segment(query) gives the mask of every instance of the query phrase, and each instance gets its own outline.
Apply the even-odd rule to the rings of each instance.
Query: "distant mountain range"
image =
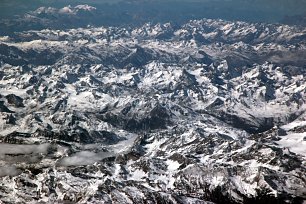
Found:
[[[140,26],[97,26],[93,24],[86,26],[93,19],[104,14],[93,7],[83,5],[63,7],[59,9],[44,7],[28,13],[20,19],[4,22],[9,29],[23,30],[0,38],[0,201],[4,203],[211,203],[302,203],[306,200],[306,52],[306,28],[288,25],[205,19],[189,21],[185,23],[145,23]]]
[[[34,0],[25,2],[20,0],[9,1],[5,0],[0,2],[0,34],[4,35],[15,31],[19,31],[35,29],[52,28],[51,29],[85,27],[88,25],[99,26],[139,26],[147,22],[158,23],[163,23],[170,22],[179,24],[187,22],[192,19],[200,19],[205,18],[216,19],[239,20],[251,22],[282,23],[287,23],[299,25],[304,25],[300,20],[293,20],[294,16],[299,16],[305,14],[306,10],[304,1],[300,0],[293,2],[288,2],[284,0],[280,2],[272,1],[258,1],[238,0],[224,1],[219,0],[191,1],[180,0],[176,1],[162,1],[158,0],[146,1],[92,1],[88,0],[78,1],[71,1],[67,0],[61,1],[44,1]],[[81,14],[70,17],[63,15],[57,15],[53,16],[49,13],[37,15],[35,12],[39,8],[54,8],[54,10],[59,10],[70,4],[72,8],[82,4],[89,4],[97,9],[92,15],[85,15],[85,11]]]

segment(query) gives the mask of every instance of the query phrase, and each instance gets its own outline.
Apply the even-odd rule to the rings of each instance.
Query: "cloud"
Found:
[[[18,169],[14,166],[3,166],[5,167],[0,167],[0,177],[9,176],[16,176],[20,174],[21,174],[21,170]]]
[[[81,151],[83,152],[79,152],[69,157],[63,158],[63,159],[59,161],[58,165],[61,166],[75,166],[90,165],[100,161],[105,158],[111,157],[115,155],[114,153],[110,152],[101,152],[97,153],[86,151]]]
[[[8,154],[12,155],[23,154],[28,154],[37,153],[35,154],[42,153],[47,153],[50,146],[50,144],[32,145],[23,145],[5,144],[0,144],[0,155]]]

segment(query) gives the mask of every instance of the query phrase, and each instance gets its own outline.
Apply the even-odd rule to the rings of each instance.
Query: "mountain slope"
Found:
[[[65,30],[55,30],[27,31],[1,38],[0,49],[0,116],[0,175],[3,181],[0,185],[0,200],[7,203],[28,202],[52,203],[65,201],[84,203],[112,202],[117,203],[203,203],[211,201],[217,203],[262,203],[277,202],[302,203],[306,198],[305,184],[306,135],[305,122],[306,116],[305,29],[283,25],[259,24],[204,19],[177,26],[169,24],[146,24],[141,27],[118,28],[114,27],[84,28]]]

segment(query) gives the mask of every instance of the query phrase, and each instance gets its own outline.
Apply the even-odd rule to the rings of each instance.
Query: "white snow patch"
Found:
[[[292,133],[288,135],[284,136],[282,136],[280,141],[277,141],[277,142],[280,146],[285,148],[289,148],[289,150],[297,154],[299,154],[305,157],[306,159],[306,141],[303,139],[306,138],[306,132],[303,133]]]
[[[139,180],[137,181],[142,180],[144,180],[142,179],[147,177],[147,172],[146,174],[143,170],[139,169],[137,169],[132,173],[130,178],[133,180]]]
[[[176,161],[170,160],[166,160],[166,164],[168,165],[168,171],[172,172],[176,170],[180,167],[180,163]]]

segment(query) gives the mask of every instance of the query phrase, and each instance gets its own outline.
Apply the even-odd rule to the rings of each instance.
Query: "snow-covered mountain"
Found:
[[[5,203],[55,203],[59,202],[86,203],[270,203],[302,203],[306,198],[306,77],[306,29],[281,25],[245,23],[203,19],[191,21],[185,25],[159,24],[146,24],[141,27],[93,27],[65,30],[46,30],[21,32],[0,38],[0,177],[0,200]],[[64,15],[74,15],[79,11],[94,12],[94,8],[67,7]],[[40,15],[63,15],[61,10],[42,8],[36,11]]]

